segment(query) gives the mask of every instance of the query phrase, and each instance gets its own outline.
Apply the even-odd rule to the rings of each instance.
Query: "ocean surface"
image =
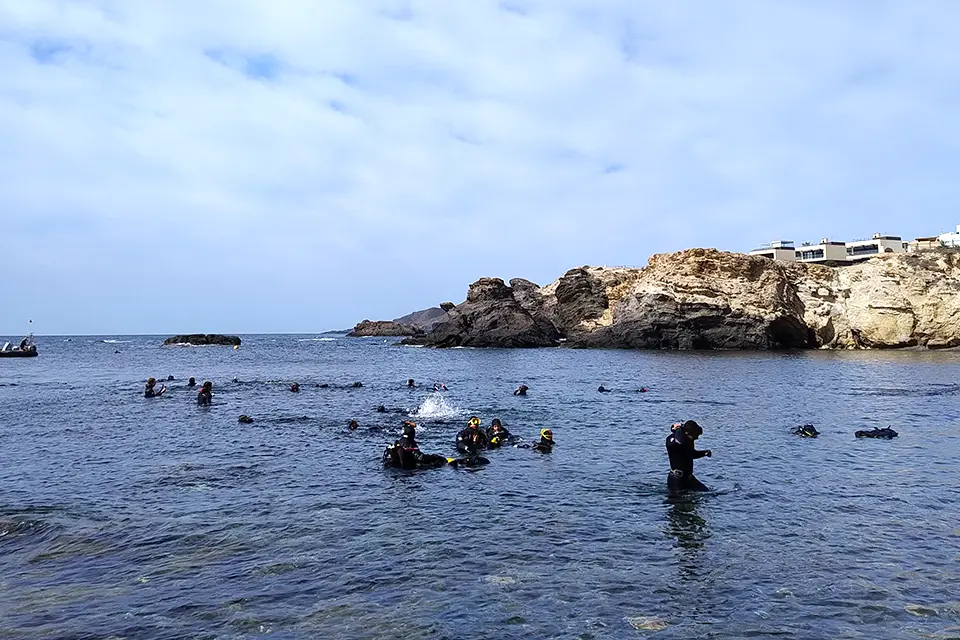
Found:
[[[159,347],[162,337],[38,337],[39,358],[0,360],[0,638],[89,639],[394,638],[960,638],[960,354],[905,352],[698,353],[566,350],[439,350],[393,346],[390,339],[303,335],[249,335],[240,347]],[[454,455],[454,435],[474,413],[488,426],[494,416],[529,442],[550,427],[558,444],[549,456],[516,447],[493,451],[485,468],[407,472],[382,469],[380,456],[405,419],[417,420],[422,450]],[[696,474],[713,492],[679,498],[667,497],[665,441],[671,422],[695,418],[706,430],[698,445],[715,453],[696,462]],[[187,377],[214,382],[214,406],[198,408]],[[855,440],[854,430],[891,425],[901,436],[893,441]],[[144,380],[170,376],[166,396],[144,399]],[[804,440],[789,432],[801,423],[813,423],[823,435]],[[521,382],[531,387],[527,398],[511,395]],[[254,424],[237,424],[241,413],[254,417]],[[438,380],[450,391],[433,393]]]

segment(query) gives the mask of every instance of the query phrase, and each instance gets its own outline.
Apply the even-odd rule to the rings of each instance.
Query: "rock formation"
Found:
[[[377,321],[363,320],[354,327],[347,335],[351,337],[359,337],[376,336],[380,337],[401,336],[414,336],[423,332],[419,329],[411,325],[401,323],[394,321]]]
[[[412,326],[422,330],[426,330],[431,328],[445,317],[447,311],[441,307],[434,307],[414,312],[393,320],[393,322],[400,324]],[[454,306],[451,302],[450,309]]]
[[[470,286],[466,301],[449,310],[432,330],[404,341],[435,346],[485,346],[518,347],[549,346],[562,342],[575,347],[686,349],[724,349],[960,347],[960,253],[944,251],[881,255],[857,264],[838,268],[773,261],[765,258],[705,249],[692,249],[671,254],[654,255],[644,269],[582,267],[570,270],[555,282],[542,288],[524,279],[513,279],[508,287],[502,280],[485,278]]]
[[[168,338],[163,342],[163,346],[188,344],[191,345],[214,345],[237,346],[241,345],[241,339],[236,336],[229,336],[217,334],[191,334],[187,335],[179,335]]]

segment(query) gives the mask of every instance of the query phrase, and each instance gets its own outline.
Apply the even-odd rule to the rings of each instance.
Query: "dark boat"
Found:
[[[35,357],[39,354],[31,335],[22,340],[19,347],[9,348],[10,343],[5,343],[0,350],[0,358],[15,358]]]

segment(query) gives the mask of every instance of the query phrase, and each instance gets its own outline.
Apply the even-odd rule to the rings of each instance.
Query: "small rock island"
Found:
[[[242,340],[236,336],[230,336],[218,334],[190,334],[188,335],[178,335],[168,338],[163,342],[163,346],[178,345],[184,345],[205,346],[210,345],[239,346]]]

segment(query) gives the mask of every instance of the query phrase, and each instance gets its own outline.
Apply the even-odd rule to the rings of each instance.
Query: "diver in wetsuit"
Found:
[[[477,417],[473,415],[470,419],[467,427],[458,433],[456,440],[456,447],[459,452],[468,456],[474,456],[480,451],[487,448],[488,444],[487,434],[480,428],[481,420]]]
[[[544,453],[550,453],[554,444],[553,435],[551,429],[541,429],[541,436],[540,440],[532,445],[532,450]]]
[[[529,387],[525,385],[520,385],[513,393],[513,395],[518,396],[526,396],[528,391]]]
[[[675,490],[702,491],[709,491],[708,487],[702,484],[693,474],[693,460],[704,456],[711,457],[713,453],[709,450],[695,450],[695,441],[702,433],[702,428],[694,421],[686,421],[681,426],[674,428],[665,441],[671,469],[667,481],[668,489]]]
[[[442,466],[447,463],[448,459],[442,456],[422,453],[415,439],[415,424],[404,421],[402,437],[393,444],[385,449],[383,455],[383,465],[387,466],[410,470],[420,468],[430,468]]]
[[[212,382],[206,380],[197,396],[197,406],[209,406],[212,402]]]
[[[162,396],[166,390],[165,384],[160,386],[159,390],[156,389],[156,379],[152,377],[147,380],[144,391],[144,398],[152,398]]]
[[[491,427],[486,431],[487,439],[487,447],[491,449],[500,447],[513,441],[513,436],[502,424],[499,418],[494,418]]]

